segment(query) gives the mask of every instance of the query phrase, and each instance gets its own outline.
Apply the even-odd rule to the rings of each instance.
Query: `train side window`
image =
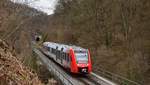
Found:
[[[60,60],[59,55],[59,51],[57,51],[58,60],[59,58]]]
[[[62,60],[62,55],[61,54],[62,54],[60,50],[60,60],[61,58]]]
[[[64,60],[66,60],[66,53],[64,53]]]
[[[61,54],[59,50],[59,57],[61,60]]]
[[[53,47],[52,49],[52,54],[53,52]]]
[[[61,59],[63,59],[63,53],[61,51]]]
[[[48,51],[50,51],[50,47],[48,47]]]
[[[53,55],[55,51],[53,48]]]
[[[61,57],[63,60],[63,53],[61,51]]]
[[[55,49],[53,47],[53,54],[55,54]]]
[[[59,57],[61,57],[61,55],[60,51],[58,51],[59,53]]]
[[[67,61],[69,62],[69,57],[68,55]]]
[[[58,51],[59,53],[59,59],[61,59],[61,55],[60,51]]]
[[[62,52],[62,56],[64,60],[64,52]]]
[[[48,47],[48,51],[50,51],[50,47]]]
[[[59,60],[58,52],[59,51],[57,51],[56,55]]]
[[[67,52],[65,55],[65,59],[67,62]]]
[[[57,54],[59,60],[59,51],[57,51]]]
[[[65,52],[64,54],[64,61],[65,59]]]
[[[67,57],[68,57],[66,53],[66,60],[67,62]]]
[[[65,53],[63,51],[63,59],[65,59]]]
[[[55,49],[54,53],[57,57],[58,53],[57,50]]]
[[[64,54],[64,61],[65,59],[65,52]]]
[[[61,48],[61,50],[62,52],[64,48]]]
[[[46,47],[46,49],[47,51],[49,47]]]
[[[66,60],[68,63],[68,57],[67,55]]]
[[[58,46],[55,48],[58,49]]]
[[[53,47],[53,53],[55,53],[55,49]]]
[[[59,58],[59,51],[57,49],[56,52]]]
[[[56,54],[56,50],[54,48],[54,54]]]

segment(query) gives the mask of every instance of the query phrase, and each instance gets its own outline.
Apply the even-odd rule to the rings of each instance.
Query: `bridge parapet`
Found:
[[[95,68],[98,69],[93,72],[100,74],[100,76],[102,76],[112,81],[116,82],[120,85],[143,85],[139,83],[128,79],[119,75],[113,73],[100,68]]]

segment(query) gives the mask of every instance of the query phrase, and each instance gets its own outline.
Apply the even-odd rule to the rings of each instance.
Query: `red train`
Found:
[[[44,42],[43,44],[42,51],[56,62],[62,66],[63,68],[67,69],[71,72],[74,73],[89,74],[92,70],[91,60],[90,53],[88,49],[86,49],[79,47],[71,45],[67,45],[55,43],[49,42]]]

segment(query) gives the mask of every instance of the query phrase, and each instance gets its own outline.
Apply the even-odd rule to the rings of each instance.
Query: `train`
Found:
[[[73,45],[68,45],[56,43],[50,42],[44,42],[41,49],[42,49],[42,52],[46,55],[52,59],[57,63],[67,70],[72,73],[81,74],[90,74],[92,70],[91,58],[90,51],[87,49],[85,49],[81,47]]]

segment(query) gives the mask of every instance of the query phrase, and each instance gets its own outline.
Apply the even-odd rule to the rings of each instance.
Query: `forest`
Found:
[[[150,75],[148,75],[150,71],[149,61],[150,59],[150,28],[149,30],[150,24],[150,1],[146,0],[108,0],[110,1],[104,0],[69,0],[63,1],[65,0],[60,0],[54,15],[51,18],[49,22],[49,31],[45,31],[49,36],[49,40],[52,41],[57,42],[64,43],[68,44],[69,43],[73,44],[87,48],[89,48],[92,53],[93,64],[93,69],[95,70],[99,68],[105,69],[111,72],[118,74],[134,81],[140,82],[141,83],[146,82],[146,84],[148,84]]]

